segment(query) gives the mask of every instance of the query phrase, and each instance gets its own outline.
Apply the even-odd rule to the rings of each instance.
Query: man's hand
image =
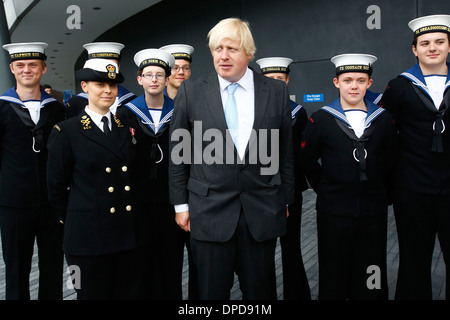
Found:
[[[189,232],[190,230],[189,211],[186,211],[177,213],[176,212],[175,219],[177,223],[184,231]]]

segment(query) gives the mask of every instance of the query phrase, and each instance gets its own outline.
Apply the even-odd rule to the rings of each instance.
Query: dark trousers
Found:
[[[77,288],[77,280],[73,281],[77,294],[77,300],[130,300],[143,299],[146,292],[151,290],[149,279],[150,275],[145,273],[146,264],[147,260],[144,255],[148,254],[148,248],[140,247],[139,248],[108,254],[96,256],[79,256],[66,254],[66,259],[69,266],[76,266],[79,271],[79,285]],[[76,274],[71,275],[75,279]]]
[[[43,300],[62,300],[63,266],[63,254],[61,246],[62,228],[57,218],[52,213],[51,209],[48,206],[36,208],[20,208],[0,207],[0,222],[3,257],[6,269],[6,300],[30,300],[29,281],[35,240],[37,241],[38,253],[39,279],[39,288],[38,299]]]
[[[319,272],[319,300],[342,300],[346,299],[361,300],[387,300],[388,296],[386,261],[387,223],[387,211],[386,214],[371,217],[357,218],[336,216],[318,213],[317,218],[318,242]],[[372,275],[378,276],[378,281],[380,288],[372,288],[373,281],[370,280]],[[368,267],[375,266],[379,268],[375,273]]]
[[[185,239],[190,235],[179,227],[175,220],[175,214],[173,205],[162,205],[152,204],[152,211],[155,212],[153,222],[154,224],[152,232],[152,244],[154,256],[154,265],[153,274],[155,286],[152,299],[173,300],[182,300],[182,274],[183,268]],[[196,291],[194,286],[190,285],[193,281],[196,285],[196,269],[189,259],[189,299],[195,299],[195,295],[191,291]],[[188,255],[190,251],[190,247],[188,247]]]
[[[428,299],[432,299],[432,290],[431,271],[432,257],[435,245],[436,234],[439,240],[440,245],[446,266],[446,275],[450,274],[450,197],[449,195],[432,195],[422,194],[407,190],[400,189],[395,191],[394,208],[398,237],[400,259],[395,298],[398,299],[418,299],[423,300]],[[446,280],[446,299],[450,299],[450,281]]]
[[[194,260],[196,264],[198,273],[199,293],[200,300],[230,300],[230,291],[234,282],[234,272],[238,275],[243,300],[261,300],[276,299],[275,274],[274,257],[275,253],[276,239],[261,242],[257,242],[250,233],[244,215],[241,211],[237,228],[232,238],[226,242],[216,242],[200,241],[191,237],[191,244]]]
[[[181,237],[181,240],[179,250],[184,253],[184,246],[186,246],[187,253],[188,273],[188,300],[199,300],[198,281],[197,268],[194,261],[192,254],[192,249],[190,243],[190,232],[186,232],[177,225],[183,234]],[[181,270],[183,266],[181,263]]]
[[[289,206],[289,216],[287,220],[287,232],[284,236],[280,237],[280,241],[282,256],[283,284],[283,296],[284,300],[311,300],[310,289],[303,262],[300,240],[301,236],[302,195],[299,196],[294,204]]]

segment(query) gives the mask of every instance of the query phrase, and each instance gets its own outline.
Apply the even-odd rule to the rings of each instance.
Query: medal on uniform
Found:
[[[135,138],[135,130],[134,128],[130,128],[130,130],[132,137],[132,143],[135,144],[137,143],[137,140]]]

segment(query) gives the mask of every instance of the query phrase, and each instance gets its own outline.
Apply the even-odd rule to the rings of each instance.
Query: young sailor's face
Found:
[[[169,78],[169,85],[175,88],[179,88],[179,87],[183,81],[189,79],[191,75],[190,64],[190,62],[186,60],[182,59],[176,59],[175,62],[175,67],[179,70],[172,69],[171,74]]]
[[[355,72],[356,73],[343,73],[338,77],[333,79],[334,84],[339,90],[341,98],[348,104],[353,106],[357,105],[363,101],[365,95],[367,90],[371,85],[374,80],[370,79],[368,74]]]
[[[138,82],[144,89],[148,94],[153,95],[157,95],[162,93],[169,79],[166,76],[165,71],[162,67],[156,66],[146,66],[142,71],[142,75],[137,77]]]
[[[431,66],[438,65],[445,63],[450,51],[450,46],[447,34],[445,33],[435,32],[421,35],[417,38],[417,42],[416,46],[412,46],[412,49],[419,62],[427,66]]]
[[[34,59],[29,60],[20,60],[14,61],[10,64],[10,68],[15,77],[18,84],[25,86],[34,86],[39,84],[43,74],[45,73],[47,69],[42,60]]]

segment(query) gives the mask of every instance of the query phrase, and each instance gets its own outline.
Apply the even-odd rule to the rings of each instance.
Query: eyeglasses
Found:
[[[148,80],[152,80],[154,78],[158,79],[156,80],[161,80],[165,78],[165,75],[161,73],[157,73],[159,74],[142,74],[142,77]]]
[[[191,70],[190,66],[180,66],[182,67],[175,65],[172,69],[172,71],[177,72],[179,72],[181,68],[184,72],[189,72]]]

